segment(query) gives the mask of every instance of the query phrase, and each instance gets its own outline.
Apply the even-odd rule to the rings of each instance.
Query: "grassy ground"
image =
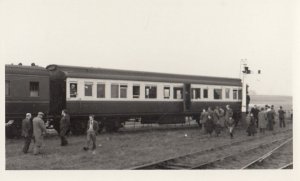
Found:
[[[220,137],[207,137],[204,132],[195,127],[189,128],[166,130],[154,130],[131,132],[122,132],[111,134],[101,134],[97,136],[97,151],[95,155],[90,151],[86,152],[82,150],[85,143],[85,136],[72,136],[68,137],[69,145],[65,147],[61,147],[59,138],[56,136],[50,136],[45,139],[44,153],[35,157],[32,153],[32,144],[28,154],[23,154],[21,151],[23,144],[23,140],[6,140],[6,169],[9,170],[45,169],[49,170],[54,169],[86,169],[90,170],[97,169],[120,169],[129,168],[141,164],[172,157],[216,146],[231,141],[227,132],[223,132]],[[246,137],[245,130],[237,130],[235,137]],[[275,129],[279,129],[277,124]]]

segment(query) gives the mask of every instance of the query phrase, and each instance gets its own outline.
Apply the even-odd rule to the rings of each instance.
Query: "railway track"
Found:
[[[293,162],[289,163],[279,168],[280,169],[293,169]]]
[[[205,163],[194,168],[195,169],[248,169],[254,165],[259,162],[261,162],[271,156],[273,152],[280,148],[292,140],[291,138],[284,138],[280,139],[277,139],[271,142],[270,142],[263,144],[259,144],[255,146],[244,151],[242,151],[236,154],[230,154],[212,161]],[[280,144],[279,146],[277,145]]]
[[[280,131],[275,134],[271,133],[267,135],[264,135],[264,139],[260,139],[256,137],[248,137],[245,139],[231,141],[230,143],[223,144],[219,146],[210,148],[203,150],[182,155],[171,158],[150,163],[129,168],[127,169],[200,169],[207,168],[213,164],[211,163],[216,163],[222,160],[228,159],[231,157],[233,158],[237,154],[243,150],[240,149],[244,147],[243,152],[247,151],[250,149],[254,149],[260,146],[266,142],[266,138],[269,145],[271,141],[274,144],[288,138],[292,130],[293,129],[287,129],[289,130]],[[249,145],[247,144],[252,143]],[[256,144],[255,142],[256,139]]]
[[[242,169],[254,169],[269,168],[288,169],[292,168],[293,166],[292,159],[293,161],[292,148],[292,138],[289,139],[282,143],[278,146],[265,154],[259,157],[243,167]]]

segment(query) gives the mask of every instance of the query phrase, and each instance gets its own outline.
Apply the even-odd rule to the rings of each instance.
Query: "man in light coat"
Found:
[[[265,131],[267,127],[268,123],[267,114],[267,110],[266,110],[262,107],[260,112],[258,114],[258,121],[259,119],[258,123],[259,127],[261,133],[265,134]]]
[[[34,149],[33,151],[34,155],[36,155],[40,153],[41,147],[42,147],[44,143],[43,138],[46,133],[46,127],[44,122],[42,118],[43,118],[44,114],[41,112],[39,112],[37,116],[33,120],[33,132],[35,139]]]

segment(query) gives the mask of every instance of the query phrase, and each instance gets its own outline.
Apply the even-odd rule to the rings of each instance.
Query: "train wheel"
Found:
[[[71,123],[71,131],[73,135],[81,135],[85,133],[86,126],[85,121],[79,120],[73,120]]]
[[[119,118],[114,118],[116,119],[111,119],[105,122],[104,126],[107,133],[108,132],[117,132],[121,126],[121,123]]]
[[[99,124],[98,134],[99,133],[101,133],[102,132],[104,128],[104,124],[102,122],[98,122]]]

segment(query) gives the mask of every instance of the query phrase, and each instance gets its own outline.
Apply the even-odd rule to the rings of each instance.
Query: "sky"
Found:
[[[251,93],[262,95],[293,95],[293,64],[295,58],[296,16],[296,1],[276,0],[139,0],[42,0],[0,0],[0,20],[1,24],[0,35],[0,61],[5,64],[17,64],[21,62],[25,65],[33,63],[42,66],[46,66],[50,64],[58,64],[131,70],[198,75],[239,78],[241,59],[247,59],[246,64],[255,72],[261,69],[261,74],[250,74],[245,77],[245,81],[249,84]]]

